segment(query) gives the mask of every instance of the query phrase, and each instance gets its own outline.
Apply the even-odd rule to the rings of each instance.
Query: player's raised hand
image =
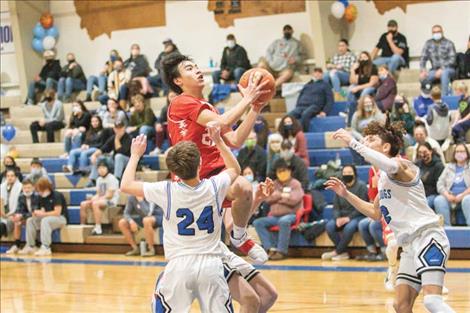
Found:
[[[335,177],[331,177],[323,184],[325,185],[325,189],[334,191],[336,194],[342,197],[346,197],[348,192],[346,187],[343,182],[339,179]]]
[[[207,130],[208,128],[209,135],[213,142],[216,144],[220,143],[222,141],[221,134],[221,124],[215,121],[211,121],[206,124]]]
[[[268,178],[265,180],[266,181],[259,184],[258,183],[257,189],[255,194],[255,198],[262,201],[268,197],[273,193],[274,189],[274,185],[273,181],[269,178]]]
[[[342,128],[339,128],[333,135],[333,139],[342,141],[343,142],[347,145],[349,145],[353,138],[350,132],[349,132]]]
[[[139,157],[139,158],[143,156],[146,150],[147,146],[147,136],[145,135],[140,135],[138,136],[132,140],[131,149],[131,155],[135,155]]]

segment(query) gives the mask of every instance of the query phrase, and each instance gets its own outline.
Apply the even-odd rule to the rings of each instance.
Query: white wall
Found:
[[[421,54],[421,50],[425,41],[431,37],[431,29],[434,24],[439,24],[443,26],[445,36],[454,42],[457,51],[466,51],[467,47],[468,37],[470,33],[470,1],[440,1],[432,3],[425,3],[408,5],[406,14],[398,8],[388,11],[383,15],[380,15],[372,2],[360,1],[353,1],[358,10],[358,18],[352,25],[350,32],[350,46],[355,51],[359,51],[364,50],[371,51],[378,41],[381,34],[387,31],[387,21],[390,19],[396,19],[399,25],[399,31],[404,34],[407,38],[410,49],[410,56],[416,56]]]
[[[80,18],[75,12],[75,8],[72,1],[51,1],[50,4],[55,23],[59,30],[60,34],[57,47],[59,57],[64,61],[67,52],[72,51],[76,53],[77,61],[81,63],[87,76],[96,73],[102,68],[110,49],[116,48],[125,59],[129,56],[131,43],[140,43],[142,53],[147,56],[152,67],[155,59],[162,49],[162,40],[168,37],[172,38],[182,53],[192,56],[201,67],[207,67],[210,57],[219,62],[227,33],[234,33],[238,41],[247,50],[251,63],[255,62],[264,54],[267,47],[273,40],[282,36],[282,25],[291,24],[295,31],[294,37],[300,38],[300,34],[309,34],[309,20],[306,12],[239,19],[235,20],[235,27],[219,28],[214,19],[213,12],[207,11],[207,1],[166,1],[166,17],[167,25],[163,27],[143,28],[111,32],[111,39],[104,34],[90,41],[85,29],[80,29]]]
[[[9,48],[8,51],[2,50],[0,54],[0,67],[2,79],[7,82],[14,83],[18,83],[19,81],[18,72],[15,53],[12,44],[9,44],[13,51]],[[1,22],[2,26],[9,25],[11,30],[10,15],[7,1],[0,1],[1,4],[0,9],[0,14]]]

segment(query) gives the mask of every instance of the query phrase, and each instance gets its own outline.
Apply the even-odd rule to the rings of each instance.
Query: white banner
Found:
[[[13,35],[10,20],[10,15],[8,11],[4,12],[1,12],[0,17],[0,54],[11,54],[15,52],[13,41]]]

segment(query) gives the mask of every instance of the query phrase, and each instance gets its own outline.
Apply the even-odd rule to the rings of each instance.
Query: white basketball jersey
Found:
[[[378,185],[379,191],[379,197],[380,209],[385,220],[395,234],[399,245],[406,241],[418,230],[426,226],[433,224],[438,225],[439,218],[431,208],[427,205],[427,201],[423,184],[420,179],[419,168],[411,162],[407,160],[400,159],[400,162],[407,162],[408,166],[412,168],[416,173],[416,177],[412,182],[406,183],[397,181],[391,178],[383,171],[381,171]]]
[[[181,182],[173,182],[167,181],[152,183],[144,183],[144,194],[146,200],[161,207],[164,212],[163,224],[164,234],[163,242],[166,260],[170,260],[176,257],[199,254],[212,254],[221,255],[222,251],[219,245],[221,237],[221,226],[223,219],[223,210],[222,205],[231,183],[230,176],[223,172],[211,178],[202,180],[197,186],[191,187]]]

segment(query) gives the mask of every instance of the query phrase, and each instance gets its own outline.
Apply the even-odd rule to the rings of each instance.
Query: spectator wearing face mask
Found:
[[[434,139],[442,146],[445,140],[449,137],[450,133],[451,126],[450,121],[451,121],[451,117],[448,105],[442,101],[441,95],[441,91],[439,87],[435,86],[432,90],[431,94],[434,104],[429,107],[428,113],[426,117],[426,123],[429,134],[430,137]]]
[[[62,157],[67,157],[71,150],[75,149],[80,147],[84,138],[85,133],[90,128],[91,115],[86,107],[82,101],[79,100],[72,103],[72,113],[70,117],[68,127],[65,132],[65,149],[66,153]]]
[[[66,102],[70,102],[72,92],[77,91],[86,90],[86,78],[84,73],[80,64],[76,62],[75,55],[72,53],[67,53],[67,63],[62,69],[61,74],[61,78],[59,79],[57,92],[59,100]]]
[[[251,131],[246,140],[243,148],[239,152],[237,158],[241,168],[244,168],[248,166],[253,169],[255,175],[254,179],[258,181],[264,181],[265,177],[266,169],[266,165],[267,159],[265,150],[256,144],[256,133],[253,131]]]
[[[17,207],[18,201],[22,188],[22,184],[18,179],[14,170],[9,168],[6,172],[6,177],[5,181],[0,186],[0,237],[6,236],[13,231],[14,224],[12,218],[15,212]]]
[[[281,144],[279,158],[274,162],[273,167],[271,171],[268,176],[272,179],[276,179],[276,174],[275,170],[280,163],[286,162],[290,169],[292,173],[292,177],[299,181],[302,185],[304,191],[308,191],[309,184],[308,177],[308,171],[304,161],[295,154],[294,146],[290,140],[284,139]]]
[[[252,184],[254,193],[256,193],[257,185],[258,187],[259,182],[255,174],[255,171],[249,166],[247,166],[242,169],[242,175]]]
[[[299,157],[304,161],[306,166],[309,167],[309,156],[307,148],[307,143],[304,132],[303,133],[302,128],[298,120],[293,117],[286,115],[282,119],[278,127],[278,131],[281,135],[284,140],[290,140],[294,146],[295,155]]]
[[[106,95],[107,79],[109,75],[113,70],[113,64],[120,56],[117,50],[114,49],[110,51],[109,59],[105,63],[104,67],[98,76],[92,75],[88,77],[86,90],[87,92],[86,101],[92,101],[92,95],[93,89],[96,85],[99,91],[99,96],[103,96]]]
[[[266,149],[268,140],[268,136],[270,135],[269,123],[267,121],[262,115],[258,115],[257,117],[253,128],[257,136],[257,145],[258,145],[264,149]]]
[[[141,92],[145,95],[153,93],[153,90],[147,78],[151,70],[147,59],[145,55],[141,54],[140,46],[137,44],[132,44],[131,49],[131,54],[129,58],[124,62],[124,66],[131,71],[131,80],[137,80],[141,83],[142,87]]]
[[[58,81],[60,77],[61,71],[60,61],[55,59],[55,54],[53,50],[48,50],[44,51],[43,56],[45,63],[42,68],[40,72],[34,79],[34,81],[31,81],[28,87],[28,95],[27,99],[26,104],[31,105],[36,104],[36,93],[39,91],[43,91],[49,89],[55,89]]]
[[[131,71],[124,67],[122,59],[119,58],[113,62],[113,71],[109,74],[107,84],[108,94],[99,98],[100,103],[106,104],[109,98],[118,101],[122,109],[127,109],[127,99],[129,90],[128,88],[128,84],[131,80]]]
[[[221,62],[220,66],[221,70],[215,71],[212,73],[213,83],[220,83],[220,79],[223,79],[225,81],[234,80],[237,84],[245,71],[251,68],[250,62],[248,58],[246,50],[241,46],[237,44],[235,36],[233,34],[229,34],[226,38],[226,46],[223,51]]]
[[[406,130],[405,138],[406,142],[406,146],[412,145],[414,144],[413,133],[415,122],[414,112],[413,111],[407,100],[407,98],[401,95],[396,95],[394,100],[392,112],[390,116],[392,122],[399,121],[403,122],[404,129]]]
[[[431,106],[434,102],[431,97],[430,94],[431,94],[432,84],[428,82],[421,82],[421,92],[419,96],[415,98],[413,104],[414,110],[416,113],[417,117],[421,118],[425,118],[427,114],[429,106]]]
[[[23,180],[23,176],[19,167],[16,163],[15,159],[11,156],[7,155],[6,157],[5,155],[3,162],[5,169],[6,170],[2,171],[0,177],[1,175],[0,183],[3,183],[6,177],[6,172],[8,169],[12,169],[15,171],[16,175],[21,182]]]
[[[419,144],[423,144],[427,142],[431,146],[434,151],[440,158],[442,163],[445,164],[445,158],[442,149],[440,145],[437,141],[432,138],[428,136],[428,133],[424,123],[420,122],[416,122],[413,133],[415,144],[412,148],[411,159],[413,162],[417,162],[417,149]]]
[[[375,96],[375,100],[379,109],[383,112],[390,111],[392,110],[395,97],[397,94],[397,86],[395,80],[389,72],[387,65],[381,65],[378,70],[380,82],[377,88],[377,91]]]
[[[460,82],[457,86],[455,91],[455,95],[461,98],[459,100],[459,105],[457,121],[452,125],[452,134],[455,143],[462,142],[466,142],[465,137],[467,132],[470,127],[470,97],[468,93],[468,87],[464,82]]]
[[[273,165],[274,164],[276,160],[280,158],[281,144],[283,140],[282,136],[278,133],[274,133],[270,135],[269,135],[268,139],[267,148],[267,164],[266,175],[270,175],[272,171]]]
[[[37,158],[33,158],[30,165],[30,174],[25,177],[25,179],[27,179],[33,182],[33,184],[37,183],[37,182],[40,178],[44,177],[50,180],[48,174],[47,170],[44,168],[42,162]]]
[[[38,131],[46,131],[47,135],[47,142],[54,142],[54,132],[61,129],[65,127],[64,120],[64,112],[63,105],[61,101],[55,99],[55,90],[46,90],[44,94],[45,94],[45,101],[40,104],[41,109],[43,114],[43,118],[39,120],[33,122],[30,126],[30,130],[32,138],[33,143],[39,143]]]
[[[408,61],[408,49],[406,37],[402,34],[398,32],[398,23],[394,20],[389,20],[387,25],[388,31],[381,36],[378,43],[371,52],[371,56],[375,65],[379,66],[384,64],[388,66],[392,74],[395,74],[399,67],[407,65]],[[381,55],[377,58],[379,51],[381,51]]]

